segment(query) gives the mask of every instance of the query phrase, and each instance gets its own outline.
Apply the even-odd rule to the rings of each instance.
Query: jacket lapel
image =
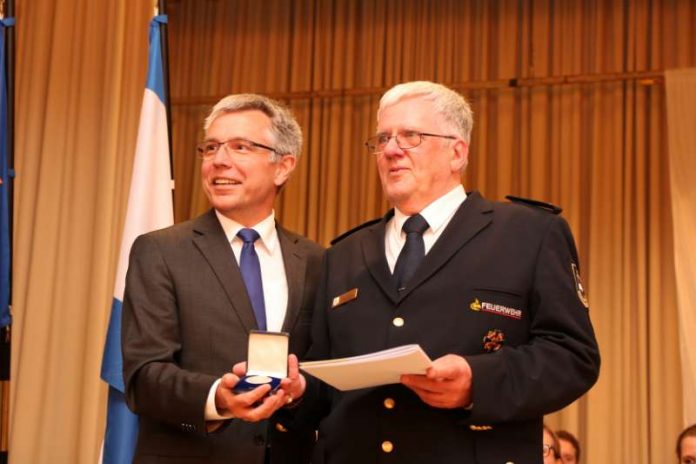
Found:
[[[398,299],[402,299],[441,268],[460,249],[492,221],[492,203],[482,198],[478,192],[472,192],[458,209],[441,235],[422,261],[407,289],[398,295]]]
[[[306,258],[297,239],[287,234],[285,230],[277,224],[276,227],[283,258],[288,290],[288,300],[286,313],[282,328],[283,331],[290,332],[294,325],[300,312],[305,290]]]
[[[385,245],[384,245],[386,225],[394,213],[391,209],[381,221],[373,226],[369,227],[362,241],[362,249],[365,265],[374,279],[388,298],[394,303],[398,302],[399,297],[392,274],[389,269],[385,253]]]
[[[257,328],[255,318],[235,256],[213,209],[200,217],[194,227],[194,233],[193,242],[202,254],[214,272],[230,303],[241,323],[247,331]]]

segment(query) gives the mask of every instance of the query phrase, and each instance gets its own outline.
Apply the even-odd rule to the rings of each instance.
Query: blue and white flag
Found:
[[[123,367],[121,345],[121,315],[129,253],[134,240],[141,234],[173,225],[173,206],[166,105],[160,35],[160,24],[167,22],[167,15],[158,15],[150,22],[148,72],[142,107],[125,223],[120,250],[110,321],[105,346],[101,372],[101,378],[109,384],[108,410],[102,462],[106,464],[131,464],[137,439],[138,424],[137,417],[127,408],[124,397]]]
[[[11,212],[9,201],[9,188],[11,171],[9,167],[8,146],[8,100],[7,87],[8,81],[5,52],[5,33],[7,28],[14,26],[14,18],[0,18],[0,327],[5,327],[11,324],[10,304],[11,274],[10,216]]]

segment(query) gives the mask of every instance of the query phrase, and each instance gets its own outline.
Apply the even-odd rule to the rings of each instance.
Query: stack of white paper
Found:
[[[402,374],[424,374],[432,362],[419,345],[411,344],[353,357],[300,363],[300,368],[305,372],[320,379],[341,391],[398,383]]]

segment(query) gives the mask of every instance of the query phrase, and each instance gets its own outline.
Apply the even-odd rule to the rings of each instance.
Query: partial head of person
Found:
[[[424,81],[415,81],[397,85],[388,90],[381,98],[377,116],[377,133],[366,141],[367,150],[377,158],[377,166],[384,191],[390,203],[406,215],[418,213],[429,204],[445,194],[461,183],[461,175],[468,163],[468,150],[473,124],[473,115],[470,105],[460,94],[440,84]]]
[[[676,449],[679,464],[696,464],[696,424],[692,424],[692,425],[684,429],[678,437]]]
[[[563,464],[578,464],[580,460],[580,455],[581,451],[579,442],[577,438],[569,432],[564,430],[559,430],[555,432],[559,442],[561,457]]]
[[[260,222],[271,214],[276,196],[295,168],[302,146],[302,133],[299,125],[289,109],[280,103],[266,97],[254,94],[238,94],[225,97],[214,106],[204,123],[205,138],[197,147],[197,154],[202,161],[201,174],[203,189],[211,204],[218,212],[248,227]]]
[[[559,441],[555,434],[548,426],[544,424],[543,429],[542,456],[543,454],[543,464],[561,464],[561,459]]]

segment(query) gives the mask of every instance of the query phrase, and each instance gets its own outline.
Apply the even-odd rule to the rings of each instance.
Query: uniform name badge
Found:
[[[335,308],[355,299],[358,297],[358,288],[354,288],[346,292],[333,298],[332,301],[331,308]]]
[[[234,393],[243,393],[268,383],[271,387],[271,391],[277,390],[282,379],[286,377],[288,368],[287,363],[289,347],[289,334],[284,332],[276,332],[256,331],[252,330],[249,335],[248,344],[247,367],[247,373],[234,387]]]

